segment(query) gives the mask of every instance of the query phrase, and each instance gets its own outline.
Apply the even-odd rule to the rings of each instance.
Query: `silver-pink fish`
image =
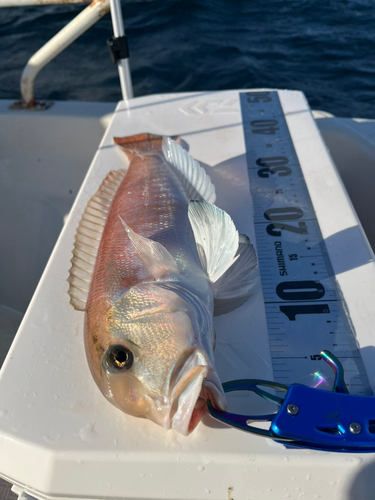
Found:
[[[233,310],[247,300],[256,279],[257,258],[246,235],[239,235],[230,216],[211,203],[215,202],[215,189],[210,179],[196,161],[172,139],[142,134],[114,140],[124,150],[130,162],[128,169],[110,172],[85,209],[77,231],[69,280],[71,301],[74,307],[85,312],[85,344],[88,361],[94,380],[106,398],[122,411],[134,416],[147,418],[167,429],[171,428],[185,435],[192,431],[204,415],[208,398],[217,409],[226,410],[226,400],[215,368],[213,351],[215,340],[213,316]]]

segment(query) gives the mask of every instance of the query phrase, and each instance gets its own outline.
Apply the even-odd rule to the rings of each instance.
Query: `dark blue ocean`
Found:
[[[130,62],[135,95],[181,91],[221,90],[234,88],[271,87],[304,90],[312,108],[325,110],[337,115],[375,118],[375,0],[123,0],[124,22],[130,45]],[[108,14],[46,67],[36,79],[36,95],[38,99],[61,100],[116,101],[121,98],[116,68],[111,65],[105,40],[112,35],[110,16]],[[0,98],[18,99],[21,70],[31,55],[84,8],[83,4],[0,9]]]

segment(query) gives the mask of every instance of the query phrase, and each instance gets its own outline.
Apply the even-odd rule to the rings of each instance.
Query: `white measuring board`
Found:
[[[285,156],[289,163],[281,166],[295,169],[297,160],[323,237],[328,256],[347,305],[357,343],[349,342],[349,353],[362,356],[372,390],[375,384],[373,327],[375,323],[374,290],[375,277],[373,255],[314,122],[304,96],[299,92],[262,90],[259,99],[267,91],[278,102],[277,115],[268,116],[266,106],[255,107],[255,116],[247,116],[240,99],[254,99],[253,91],[234,91],[148,96],[132,100],[129,108],[121,101],[94,159],[0,374],[0,475],[17,486],[17,491],[42,499],[72,498],[221,500],[226,499],[254,499],[307,498],[369,498],[362,494],[364,481],[368,492],[375,489],[375,474],[365,474],[372,466],[372,456],[289,449],[280,444],[220,425],[207,417],[188,438],[163,429],[148,421],[123,414],[104,399],[90,376],[83,347],[83,314],[74,310],[69,303],[67,280],[75,231],[85,205],[108,172],[126,166],[125,156],[113,143],[113,137],[147,132],[164,135],[180,135],[186,148],[208,171],[216,187],[218,205],[231,215],[240,232],[247,233],[256,246],[261,263],[272,256],[268,248],[262,246],[260,227],[281,231],[281,237],[268,235],[273,246],[273,270],[280,271],[275,241],[281,241],[286,270],[291,273],[296,260],[288,260],[289,254],[306,255],[288,248],[292,243],[282,239],[286,230],[274,226],[281,222],[297,226],[303,221],[309,233],[312,217],[281,221],[262,218],[267,210],[282,207],[275,202],[282,199],[268,186],[265,192],[259,182],[285,180],[276,172],[267,178],[258,175],[259,170],[275,167],[255,164],[260,157]],[[241,308],[215,320],[217,343],[215,354],[217,368],[222,381],[243,378],[273,379],[276,339],[270,329],[268,297],[260,284],[257,291]],[[303,347],[303,330],[300,345],[287,344],[288,350],[305,349],[308,358],[303,365],[290,365],[296,377],[311,385],[322,361],[309,359],[321,349],[334,350],[332,334],[326,332],[321,345]],[[230,400],[230,409],[255,414],[268,412],[261,398],[244,398],[240,396]],[[259,156],[253,153],[266,135],[269,150],[283,144],[285,151]],[[289,132],[293,145],[293,161],[289,160],[286,140],[278,135],[280,131]],[[327,291],[336,282],[314,274]],[[258,134],[251,131],[268,127],[275,127],[275,134]],[[364,375],[354,371],[348,379],[350,389],[359,375],[362,384]],[[306,214],[309,208],[300,196],[296,205]],[[292,306],[311,305],[309,301],[299,302],[292,300],[283,304]],[[311,316],[325,321],[329,313],[323,312]],[[311,281],[310,277],[300,274],[292,279]],[[278,121],[267,125],[258,123],[261,119]],[[296,314],[295,325],[307,315]],[[250,126],[251,140],[249,144],[246,127]],[[329,295],[315,302],[319,307]],[[288,275],[278,277],[276,287]],[[358,370],[358,361],[354,359],[354,370]]]
[[[371,389],[344,298],[337,282],[317,219],[277,92],[242,92],[240,96],[242,110],[250,185],[253,202],[256,235],[274,376],[274,381],[285,384],[299,383],[328,390],[333,388],[334,372],[319,356],[320,350],[329,349],[341,362],[345,371],[347,385],[351,394],[372,395]]]

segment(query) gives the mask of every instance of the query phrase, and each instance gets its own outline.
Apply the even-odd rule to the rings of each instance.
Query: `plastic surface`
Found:
[[[72,498],[215,499],[229,498],[264,499],[295,498],[372,498],[366,492],[373,492],[375,463],[371,456],[327,454],[305,450],[287,450],[284,446],[219,425],[209,417],[187,438],[166,431],[151,422],[124,415],[105,400],[92,380],[86,362],[82,338],[83,314],[73,310],[69,303],[67,279],[74,233],[84,206],[109,170],[123,168],[126,156],[113,145],[112,137],[146,132],[170,135],[179,134],[193,156],[206,166],[216,187],[218,205],[232,216],[240,232],[246,233],[255,241],[238,91],[218,93],[174,94],[133,99],[130,110],[120,103],[88,173],[2,370],[0,376],[0,474],[37,498]],[[324,237],[354,324],[372,386],[375,382],[375,368],[372,359],[374,341],[372,332],[375,321],[373,256],[311,115],[303,93],[280,91],[280,98]],[[245,378],[272,379],[268,339],[262,295],[259,291],[238,310],[217,319],[215,329],[217,334],[216,363],[222,381]],[[269,414],[273,407],[255,397],[248,400],[240,395],[230,400],[231,410],[240,412],[251,405],[251,414]],[[347,254],[342,242],[348,232],[355,235],[356,253]],[[363,487],[363,476],[370,487]],[[358,255],[367,257],[358,262]]]

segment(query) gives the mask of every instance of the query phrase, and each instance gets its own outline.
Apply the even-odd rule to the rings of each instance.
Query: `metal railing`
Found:
[[[35,109],[46,109],[45,103],[37,103],[34,96],[34,86],[35,78],[41,70],[45,66],[93,25],[107,13],[111,10],[114,33],[114,37],[119,37],[124,35],[124,31],[120,0],[92,0],[89,6],[81,12],[68,24],[51,39],[32,56],[27,63],[22,73],[21,80],[21,90],[22,102],[12,108]],[[121,59],[117,62],[123,99],[126,101],[133,97],[132,84],[128,59]],[[87,3],[89,0],[0,0],[0,7],[7,7],[72,3]]]

